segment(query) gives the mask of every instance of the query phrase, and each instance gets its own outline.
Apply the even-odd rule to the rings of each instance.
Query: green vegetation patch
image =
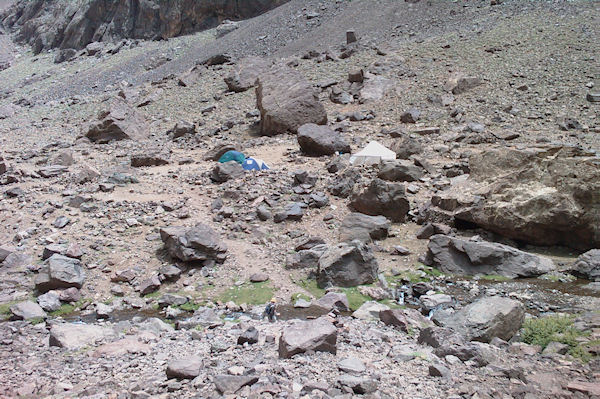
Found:
[[[543,349],[551,342],[558,342],[569,346],[570,349],[568,353],[574,357],[580,358],[584,360],[591,358],[591,354],[586,350],[585,345],[580,345],[579,338],[586,334],[574,328],[573,324],[574,316],[567,316],[557,315],[555,316],[548,316],[540,318],[526,320],[523,325],[523,331],[521,335],[523,342],[533,345],[539,345]]]
[[[218,298],[221,302],[227,302],[231,301],[239,305],[243,304],[256,305],[263,304],[269,301],[273,296],[275,291],[268,282],[254,283],[247,282],[240,286],[231,287],[221,294]]]
[[[74,313],[76,309],[76,306],[71,304],[62,304],[60,308],[56,310],[49,313],[50,316],[55,317],[62,316]]]
[[[11,314],[10,307],[22,301],[11,301],[6,303],[0,304],[0,320],[5,320],[9,318]]]
[[[505,276],[499,275],[484,275],[479,278],[482,280],[499,282],[502,282],[511,280],[511,278]]]

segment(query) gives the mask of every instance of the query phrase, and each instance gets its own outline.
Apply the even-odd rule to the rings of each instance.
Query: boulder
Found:
[[[167,152],[160,150],[150,150],[146,149],[142,151],[137,153],[136,153],[131,156],[130,162],[132,167],[160,166],[169,164],[170,156]]]
[[[247,329],[238,337],[237,342],[238,345],[242,345],[246,343],[251,344],[256,344],[258,341],[259,337],[259,333],[257,329],[253,326],[251,326]]]
[[[0,247],[0,263],[4,262],[7,257],[15,252],[14,248],[7,247],[3,246],[4,247]]]
[[[271,62],[262,58],[256,57],[249,57],[240,60],[233,70],[224,80],[227,85],[229,90],[235,92],[243,92],[255,86],[257,79],[264,71],[269,69],[271,65]]]
[[[180,121],[175,124],[175,126],[167,131],[167,134],[171,135],[173,139],[179,138],[188,135],[194,135],[196,132],[196,128],[194,124],[186,121]]]
[[[70,350],[77,350],[87,346],[93,345],[97,342],[106,339],[116,337],[116,333],[112,329],[96,325],[86,324],[77,324],[66,323],[62,324],[53,324],[50,330],[49,343],[50,346],[55,346]]]
[[[380,215],[385,216],[393,222],[398,223],[403,223],[410,208],[409,200],[407,200],[404,185],[397,183],[389,183],[379,179],[374,179],[362,192],[352,195],[350,205],[357,211],[369,215],[375,216]]]
[[[431,326],[432,323],[417,311],[418,310],[408,308],[406,309],[393,309],[381,310],[379,313],[379,318],[384,324],[393,326],[398,328],[402,331],[407,333],[416,328],[417,330]]]
[[[563,146],[550,146],[523,149],[505,148],[493,148],[471,156],[469,160],[470,177],[461,183],[453,184],[445,191],[434,195],[431,208],[427,210],[428,218],[446,217],[458,223],[473,224],[503,236],[531,244],[548,246],[563,245],[584,251],[600,247],[600,158],[593,153],[580,148]]]
[[[455,95],[463,93],[469,90],[482,84],[483,83],[481,79],[476,77],[470,76],[466,76],[459,74],[455,74],[450,77],[444,87],[445,89]]]
[[[324,244],[321,244],[305,250],[301,250],[294,254],[288,257],[286,261],[286,268],[291,269],[302,269],[315,268],[318,266],[318,262],[320,258],[328,249],[328,245]]]
[[[254,376],[246,375],[239,376],[233,375],[216,375],[213,379],[217,391],[224,395],[228,395],[233,394],[245,386],[249,386],[254,384],[258,381],[258,377]]]
[[[522,277],[535,277],[555,270],[555,265],[551,259],[524,252],[503,244],[480,241],[476,241],[443,235],[433,235],[429,242],[425,263],[430,266],[438,268],[441,272],[468,275],[480,274],[485,275],[493,274],[511,278]]]
[[[572,273],[583,278],[594,281],[600,281],[600,249],[594,249],[585,253],[578,257],[573,269],[572,268]]]
[[[313,123],[308,123],[299,127],[297,137],[298,143],[303,153],[310,156],[315,156],[332,155],[337,152],[342,153],[350,153],[351,151],[350,146],[339,132],[333,130],[326,126],[320,126]]]
[[[349,374],[345,374],[337,378],[337,383],[342,387],[350,389],[353,393],[361,395],[368,394],[372,393],[376,391],[379,385],[378,381],[370,378],[354,376]]]
[[[46,314],[42,308],[36,303],[31,301],[25,301],[13,305],[9,308],[12,315],[10,319],[17,320],[26,320],[42,318],[46,318]]]
[[[8,170],[8,166],[7,163],[2,156],[1,154],[0,156],[0,175],[4,174]]]
[[[96,121],[90,122],[85,128],[85,135],[90,141],[98,143],[107,143],[114,140],[121,140],[130,139],[140,141],[147,137],[149,131],[149,127],[144,117],[124,100],[119,97],[112,102],[108,108],[100,112]]]
[[[319,299],[313,302],[314,305],[321,307],[325,309],[330,310],[336,309],[342,311],[349,311],[350,309],[349,302],[346,294],[342,293],[333,292],[329,292]]]
[[[161,283],[160,279],[158,275],[154,275],[149,278],[144,279],[137,284],[137,289],[140,293],[140,295],[146,295],[154,292],[160,289]]]
[[[98,347],[92,354],[93,357],[105,357],[114,358],[130,354],[138,354],[149,355],[151,352],[151,346],[140,341],[144,339],[144,335],[138,336],[128,337],[117,341],[104,344]]]
[[[55,254],[45,261],[45,265],[35,279],[35,285],[37,290],[43,293],[51,290],[70,287],[81,288],[85,280],[85,273],[79,260],[58,254]]]
[[[318,263],[317,281],[319,288],[325,288],[330,285],[342,287],[352,287],[364,284],[370,284],[376,280],[378,272],[378,264],[371,249],[366,245],[357,241],[349,243],[342,243],[329,247],[327,251],[321,256]]]
[[[224,324],[223,320],[218,316],[214,309],[206,307],[201,307],[195,311],[192,317],[184,320],[177,321],[177,329],[191,329],[200,326],[207,328],[214,328],[220,326]]]
[[[222,183],[232,179],[235,179],[243,176],[245,172],[243,168],[240,164],[235,161],[231,161],[223,163],[217,163],[212,170],[210,177],[212,181],[218,183]]]
[[[489,345],[478,342],[467,342],[463,336],[449,328],[431,326],[421,330],[418,339],[418,344],[426,344],[434,348],[433,353],[440,358],[444,358],[447,356],[452,356],[456,357],[462,361],[466,361],[470,360],[480,367],[486,366],[488,364],[494,362],[496,357]]]
[[[355,358],[346,358],[338,362],[338,369],[341,371],[352,374],[360,374],[366,371],[366,367],[362,360]]]
[[[52,312],[58,310],[61,306],[60,296],[60,292],[56,291],[50,291],[46,293],[37,297],[37,301],[42,309],[48,312]]]
[[[469,340],[489,343],[495,336],[506,341],[510,340],[513,336],[520,328],[524,320],[524,307],[520,302],[508,298],[496,297],[484,297],[470,304],[454,313],[450,313],[442,310],[435,313],[433,319],[436,324],[453,329]]]
[[[222,263],[226,257],[227,247],[221,240],[218,234],[208,226],[202,224],[198,224],[193,227],[168,227],[160,230],[161,238],[170,255],[185,262],[212,260]]]
[[[391,225],[390,221],[385,216],[371,216],[360,213],[351,213],[344,218],[340,227],[340,241],[350,241],[357,240],[368,243],[372,240],[378,240],[385,239],[388,235],[389,229]]]
[[[362,87],[359,92],[359,97],[361,102],[363,103],[371,101],[378,101],[382,99],[386,94],[394,90],[395,84],[393,80],[381,76],[373,75],[369,74],[367,79],[364,83]]]
[[[296,133],[301,126],[308,123],[323,125],[327,123],[327,116],[324,106],[319,102],[317,94],[309,82],[300,74],[291,68],[282,66],[276,66],[264,72],[258,77],[256,90],[257,106],[261,114],[260,128],[261,134],[270,136],[288,131]]]
[[[240,22],[228,20],[224,20],[215,30],[216,31],[215,35],[217,39],[218,38],[222,37],[231,32],[239,28],[240,24]]]
[[[418,181],[424,174],[424,170],[420,167],[417,166],[412,162],[400,159],[401,160],[395,160],[383,161],[380,166],[378,177],[383,180],[399,182],[409,182]]]
[[[402,134],[398,139],[394,141],[390,147],[396,154],[397,158],[405,160],[409,159],[412,155],[421,154],[423,150],[423,146],[418,139],[414,138],[407,134]]]
[[[167,366],[166,373],[168,379],[193,379],[197,377],[200,373],[204,366],[202,358],[197,356],[191,356],[187,357],[169,361]]]
[[[352,317],[363,320],[368,320],[379,319],[379,315],[381,311],[390,310],[389,306],[373,301],[367,301],[356,310],[352,313]]]
[[[337,353],[337,329],[332,323],[322,317],[314,320],[297,322],[284,328],[281,336],[279,340],[279,358],[290,358],[297,354],[309,351],[315,351],[329,352],[335,354]]]

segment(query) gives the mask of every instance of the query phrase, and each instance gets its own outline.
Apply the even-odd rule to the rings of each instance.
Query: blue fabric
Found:
[[[267,164],[263,161],[262,160],[249,157],[244,161],[242,165],[244,170],[269,170],[269,168]]]
[[[218,161],[220,163],[225,163],[231,161],[235,161],[241,164],[243,164],[245,160],[245,155],[240,152],[232,150],[230,150],[223,154]]]

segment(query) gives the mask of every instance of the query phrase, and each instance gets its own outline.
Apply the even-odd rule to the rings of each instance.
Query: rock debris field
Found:
[[[0,0],[0,343],[0,398],[178,398],[559,399],[600,398],[600,40],[600,3],[596,1],[436,0],[310,0],[229,2],[173,0],[170,8],[158,1],[115,3],[95,0],[76,5],[64,0]],[[276,303],[276,322],[262,317],[267,303]]]

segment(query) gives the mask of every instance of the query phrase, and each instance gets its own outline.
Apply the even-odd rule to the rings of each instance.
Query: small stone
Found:
[[[342,360],[338,363],[338,367],[341,371],[354,374],[358,374],[363,373],[366,369],[365,365],[360,359],[356,358],[347,358]]]

